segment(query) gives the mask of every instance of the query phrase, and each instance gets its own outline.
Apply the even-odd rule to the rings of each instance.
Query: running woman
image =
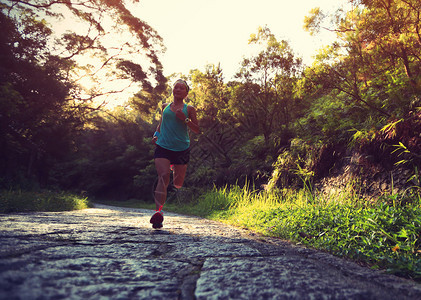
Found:
[[[182,187],[184,180],[190,156],[190,142],[188,128],[195,133],[200,133],[200,129],[198,123],[196,109],[192,106],[188,105],[184,102],[190,89],[186,81],[180,79],[175,82],[173,89],[173,96],[174,102],[163,104],[161,118],[154,135],[152,141],[156,146],[154,157],[155,165],[158,176],[158,183],[155,190],[154,198],[156,206],[156,211],[150,220],[153,228],[161,228],[164,219],[163,215],[162,208],[166,200],[167,193],[167,189],[170,179],[171,166],[173,166],[173,181],[174,187],[178,189]]]

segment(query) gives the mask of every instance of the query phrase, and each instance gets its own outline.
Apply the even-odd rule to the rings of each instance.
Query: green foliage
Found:
[[[349,140],[350,136],[349,130],[353,128],[358,128],[373,125],[367,123],[371,120],[363,115],[361,109],[353,107],[348,104],[349,99],[344,93],[336,94],[331,94],[314,99],[309,105],[307,109],[307,113],[302,117],[296,120],[294,126],[298,136],[314,143],[321,141],[325,143],[332,143],[345,142]]]
[[[148,90],[152,89],[150,78],[157,83],[156,89],[161,90],[165,87],[166,80],[162,72],[162,66],[157,53],[164,49],[162,39],[156,31],[145,22],[134,16],[128,7],[129,3],[120,0],[112,1],[102,0],[98,1],[90,0],[82,4],[67,2],[59,2],[47,0],[39,0],[28,3],[24,1],[14,1],[4,0],[1,9],[10,15],[20,19],[25,23],[32,23],[22,32],[22,36],[28,36],[34,41],[38,43],[44,38],[49,43],[44,43],[39,54],[58,54],[62,58],[69,61],[85,56],[89,62],[81,66],[73,64],[62,70],[66,76],[74,77],[69,81],[79,80],[81,75],[88,77],[97,84],[91,96],[95,97],[97,93],[101,94],[103,90],[99,86],[103,87],[104,77],[108,80],[126,78],[141,84],[142,88]],[[115,38],[116,34],[122,36],[123,43]],[[44,29],[41,34],[35,34],[41,27]],[[67,23],[60,23],[61,19],[66,19]],[[100,61],[100,69],[94,64]],[[66,29],[64,33],[56,28]],[[75,27],[67,24],[79,24]],[[55,22],[59,26],[52,26]],[[140,60],[144,66],[139,65]],[[128,1],[132,3],[137,1]]]
[[[361,143],[367,142],[371,142],[374,140],[376,132],[373,130],[366,130],[364,129],[360,130],[354,129],[350,131],[353,132],[354,132],[351,139],[350,140],[349,145],[353,147],[355,147]]]
[[[0,213],[13,213],[20,212],[43,211],[61,211],[76,210],[88,208],[90,204],[87,198],[64,192],[56,192],[47,190],[43,190],[38,192],[17,190],[2,190],[0,193]]]
[[[209,185],[212,184],[214,179],[217,178],[217,171],[216,169],[206,165],[202,164],[195,168],[191,167],[188,167],[188,173],[187,184],[190,186],[204,187]]]
[[[317,7],[310,10],[310,15],[305,17],[304,20],[304,26],[303,26],[306,31],[310,32],[311,36],[319,32],[320,30],[320,25],[323,20],[326,16],[322,13],[319,7]]]
[[[137,175],[134,175],[132,179],[133,181],[133,186],[135,190],[133,194],[129,196],[135,197],[136,196],[144,201],[153,201],[152,192],[154,184],[157,177],[157,172],[156,172],[154,163],[150,159],[149,163],[145,167],[137,169]],[[121,189],[125,189],[130,188],[131,184],[126,186],[118,187]]]
[[[248,180],[252,180],[256,184],[261,184],[266,183],[270,175],[271,167],[273,160],[274,160],[267,146],[264,136],[260,135],[253,138],[236,147],[236,152],[231,154],[232,162],[226,173],[226,174],[231,176],[231,178],[227,177],[229,183],[244,183]]]
[[[187,213],[193,213],[202,216],[209,216],[215,213],[219,213],[229,208],[231,204],[231,195],[228,188],[221,189],[215,189],[209,192],[202,195],[198,198],[196,203],[191,208],[187,210]]]
[[[153,146],[147,138],[151,136],[154,129],[150,124],[136,117],[136,112],[120,112],[117,116],[99,115],[92,123],[92,128],[84,130],[77,140],[78,147],[61,163],[54,166],[51,176],[52,183],[63,188],[87,192],[91,196],[99,198],[112,198],[120,200],[124,200],[135,197],[150,197],[150,190],[156,173],[153,167],[152,154]]]
[[[50,164],[54,164],[66,150],[70,148],[71,138],[80,124],[81,118],[74,110],[69,108],[69,96],[70,84],[64,78],[63,69],[66,65],[64,60],[50,54],[46,48],[50,31],[45,22],[38,20],[35,14],[26,13],[21,19],[15,20],[1,10],[0,15],[0,23],[5,29],[0,36],[1,51],[0,80],[0,106],[2,110],[0,117],[0,122],[3,129],[0,134],[0,175],[3,179],[1,183],[3,188],[20,185],[19,180],[33,180],[43,184],[47,180]]]
[[[420,48],[413,45],[419,42],[418,29],[419,28],[421,7],[418,1],[394,1],[386,5],[381,1],[362,1],[363,5],[354,5],[355,9],[340,14],[332,23],[338,39],[329,51],[319,55],[313,67],[307,71],[307,78],[326,91],[331,90],[339,91],[348,95],[352,105],[364,109],[361,113],[374,119],[380,119],[385,116],[389,117],[406,115],[413,108],[413,104],[419,101],[419,84]],[[312,17],[308,23],[317,29],[321,29],[318,22],[310,21],[318,18]],[[314,16],[322,14],[318,11],[314,11]]]
[[[285,188],[293,186],[297,187],[303,184],[312,190],[312,184],[311,184],[314,174],[313,168],[316,162],[319,150],[319,148],[303,140],[297,138],[292,140],[289,147],[281,152],[273,166],[273,170],[271,178],[267,187],[270,189],[277,187]]]
[[[421,113],[412,110],[406,118],[391,119],[379,130],[372,128],[369,130],[356,130],[350,143],[351,146],[372,157],[386,169],[398,168],[405,169],[410,172],[409,178],[407,180],[416,186],[420,187],[419,174],[419,166],[421,162],[421,140],[420,136],[421,128]]]

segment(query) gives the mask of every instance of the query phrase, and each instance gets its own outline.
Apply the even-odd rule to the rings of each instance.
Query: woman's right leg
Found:
[[[155,198],[156,210],[159,210],[164,204],[166,200],[167,193],[167,189],[170,179],[170,162],[168,159],[164,158],[155,158],[155,165],[158,177],[158,182],[155,191]]]

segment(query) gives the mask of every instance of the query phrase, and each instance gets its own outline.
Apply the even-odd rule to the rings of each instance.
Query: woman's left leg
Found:
[[[158,182],[155,190],[154,197],[155,202],[156,206],[156,210],[159,210],[164,204],[166,200],[167,192],[167,187],[169,183],[170,179],[170,162],[168,159],[164,158],[155,158],[155,164],[158,177]]]
[[[187,168],[187,164],[179,165],[174,164],[173,175],[173,183],[174,187],[178,189],[182,187],[184,182],[185,177]]]

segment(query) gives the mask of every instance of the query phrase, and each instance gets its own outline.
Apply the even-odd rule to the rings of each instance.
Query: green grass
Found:
[[[16,190],[18,191],[4,190],[0,192],[0,213],[30,212],[33,211],[64,211],[84,209],[90,206],[88,199],[69,193],[64,192],[42,191],[37,192]]]
[[[219,220],[238,226],[248,228],[266,235],[286,239],[299,244],[325,251],[369,265],[374,268],[382,268],[391,273],[421,281],[421,252],[419,248],[421,244],[421,200],[418,193],[403,197],[398,195],[385,196],[373,202],[359,198],[352,187],[328,197],[318,196],[303,190],[296,192],[290,191],[262,192],[252,191],[247,188],[231,187],[233,188],[216,189],[204,195],[197,204],[199,215]]]

